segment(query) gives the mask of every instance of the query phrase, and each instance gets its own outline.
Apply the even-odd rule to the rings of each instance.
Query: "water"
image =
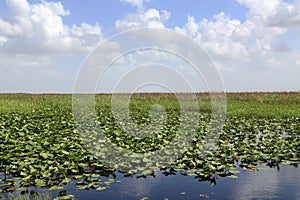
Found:
[[[215,185],[211,186],[211,181],[200,181],[193,177],[179,174],[166,176],[159,170],[155,172],[155,177],[149,176],[145,178],[137,178],[137,176],[128,177],[116,172],[115,177],[111,174],[107,177],[101,177],[102,182],[112,178],[116,178],[119,182],[116,181],[111,184],[108,189],[102,191],[98,191],[94,189],[86,190],[80,190],[76,189],[76,181],[72,180],[69,184],[64,187],[67,194],[73,194],[76,199],[93,200],[113,200],[117,199],[132,200],[138,200],[147,197],[148,199],[161,200],[167,199],[172,200],[210,199],[233,200],[286,200],[300,200],[300,167],[296,167],[288,165],[279,165],[279,168],[270,168],[263,165],[259,167],[266,167],[267,170],[257,171],[241,171],[238,175],[238,179],[231,179],[227,177],[220,177],[215,180]],[[34,190],[40,192],[45,192],[45,189],[31,187],[30,190]],[[56,197],[60,191],[50,191],[51,197]],[[15,193],[19,193],[17,190]]]
[[[166,198],[170,200],[193,199],[218,199],[227,200],[268,199],[284,199],[295,200],[300,199],[300,169],[293,166],[285,165],[279,165],[280,169],[272,168],[268,168],[268,170],[251,172],[242,170],[237,179],[232,179],[224,177],[219,177],[216,181],[216,185],[210,186],[210,181],[201,182],[193,177],[180,175],[181,174],[166,176],[160,172],[156,172],[156,177],[139,178],[135,177],[128,177],[124,178],[122,174],[117,174],[117,179],[122,181],[119,183],[112,183],[108,189],[103,191],[89,190],[75,190],[74,183],[69,184],[66,189],[70,193],[74,194],[77,199],[97,200],[100,199],[106,200],[123,199],[138,200],[144,197],[149,199],[162,200]]]

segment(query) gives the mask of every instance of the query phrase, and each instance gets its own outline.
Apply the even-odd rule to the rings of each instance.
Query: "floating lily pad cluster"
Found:
[[[186,115],[181,115],[178,102],[173,105],[166,101],[165,105],[167,116],[165,125],[159,132],[147,133],[152,137],[136,137],[132,135],[125,134],[114,119],[108,101],[100,100],[97,104],[97,121],[90,124],[96,123],[113,145],[129,150],[128,157],[132,151],[138,155],[133,160],[136,167],[129,169],[125,166],[132,166],[124,158],[124,154],[114,157],[118,162],[112,166],[104,165],[100,158],[104,156],[91,153],[86,143],[79,135],[74,123],[72,110],[68,104],[61,106],[57,104],[50,104],[28,111],[20,111],[0,113],[0,193],[17,189],[23,189],[33,185],[58,190],[74,178],[79,189],[94,188],[98,190],[103,190],[116,180],[108,177],[115,177],[115,171],[122,172],[126,177],[136,173],[140,176],[153,175],[156,169],[161,169],[165,175],[177,173],[194,176],[200,180],[209,180],[214,181],[217,176],[226,176],[230,178],[237,178],[234,174],[238,173],[237,167],[241,167],[247,170],[257,170],[258,163],[266,163],[270,166],[275,166],[281,163],[296,165],[300,162],[300,117],[279,118],[236,117],[232,116],[227,117],[222,131],[218,136],[218,140],[213,149],[203,152],[203,144],[209,128],[210,118],[210,113],[200,113],[196,133],[191,140],[191,145],[172,163],[155,162],[150,154],[167,145],[174,139],[182,121],[193,118],[193,109]],[[130,115],[135,123],[142,126],[149,124],[151,120],[156,120],[158,124],[163,118],[150,119],[148,110],[150,105],[156,102],[142,104],[138,100],[132,107]],[[171,155],[173,151],[168,151],[165,156]],[[95,145],[95,149],[100,148]]]

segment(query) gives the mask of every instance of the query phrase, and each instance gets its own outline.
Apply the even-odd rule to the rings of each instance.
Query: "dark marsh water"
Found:
[[[264,167],[268,170],[254,171],[245,171],[241,169],[237,179],[233,179],[226,177],[218,177],[214,185],[209,181],[200,181],[194,177],[190,176],[185,176],[179,173],[175,175],[164,175],[159,169],[155,173],[155,177],[150,176],[137,178],[137,176],[127,177],[120,173],[115,173],[115,177],[111,175],[107,177],[100,177],[103,182],[109,179],[115,178],[115,182],[112,183],[106,190],[98,191],[94,189],[84,190],[80,190],[76,189],[76,182],[74,179],[64,187],[66,194],[73,194],[75,199],[92,200],[138,200],[142,199],[165,200],[195,200],[199,199],[236,200],[300,200],[300,167],[288,165],[279,165],[279,167],[270,168],[264,165],[258,167]],[[51,197],[56,197],[60,191],[50,191]],[[48,191],[40,188],[29,188],[33,190],[40,192]],[[19,190],[13,193],[20,194]],[[8,195],[5,192],[4,196]]]
[[[124,199],[141,199],[146,196],[149,199],[159,200],[170,199],[168,200],[199,199],[244,200],[251,199],[279,199],[300,200],[300,169],[293,166],[285,165],[280,165],[279,169],[267,167],[267,170],[249,172],[241,170],[241,173],[237,174],[238,179],[232,179],[224,177],[219,177],[216,181],[216,185],[211,186],[210,181],[199,181],[193,177],[188,176],[184,176],[180,174],[166,176],[158,171],[155,178],[150,176],[146,178],[126,177],[124,178],[122,174],[117,174],[117,180],[121,180],[121,182],[113,182],[108,189],[103,191],[89,190],[75,190],[73,184],[68,185],[67,189],[70,193],[74,194],[76,198],[80,199],[95,200],[101,199],[105,200]]]

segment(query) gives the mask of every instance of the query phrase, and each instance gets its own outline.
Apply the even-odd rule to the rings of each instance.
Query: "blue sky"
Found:
[[[300,91],[300,42],[299,38],[300,26],[300,1],[266,0],[188,0],[184,1],[158,0],[91,0],[79,1],[63,0],[59,1],[39,0],[0,0],[0,92],[32,92],[36,93],[51,92],[72,92],[74,82],[81,65],[88,54],[100,43],[116,34],[136,28],[151,28],[170,29],[192,39],[204,49],[212,59],[223,80],[225,91]],[[180,67],[181,73],[188,72],[188,67]],[[204,91],[204,89],[197,86],[195,90]]]
[[[246,8],[235,1],[213,0],[215,1],[196,1],[194,0],[178,1],[175,4],[173,0],[153,0],[144,4],[144,9],[154,8],[158,10],[166,10],[171,12],[172,17],[166,22],[166,26],[170,28],[174,28],[176,26],[183,26],[186,22],[187,16],[192,15],[198,19],[205,18],[211,19],[213,15],[222,12],[229,13],[231,17],[237,18],[243,20],[244,20],[245,16]],[[128,14],[136,11],[137,10],[128,3],[120,3],[120,0],[102,1],[88,0],[83,3],[75,3],[69,0],[64,0],[60,2],[62,2],[64,6],[73,12],[72,17],[65,18],[65,22],[70,25],[76,23],[80,22],[97,23],[101,24],[104,29],[109,30],[114,28],[114,22],[118,19],[120,19],[124,17]],[[29,1],[32,2],[39,2],[37,1]]]

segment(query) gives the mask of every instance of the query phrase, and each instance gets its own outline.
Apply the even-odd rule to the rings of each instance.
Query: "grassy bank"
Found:
[[[300,93],[294,92],[284,92],[280,93],[226,93],[227,116],[242,116],[265,117],[296,117],[300,116]],[[15,112],[19,111],[23,112],[41,109],[48,107],[48,108],[59,107],[71,109],[72,105],[72,95],[66,94],[61,95],[55,94],[0,94],[0,113]],[[135,100],[146,100],[146,103],[153,102],[171,106],[171,107],[178,103],[175,96],[170,94],[139,94],[134,97]],[[199,93],[197,95],[199,103],[199,107],[202,112],[210,112],[211,106],[210,95],[206,93]],[[96,95],[97,102],[97,106],[109,106],[111,98],[111,95]],[[140,105],[137,101],[136,105]]]

